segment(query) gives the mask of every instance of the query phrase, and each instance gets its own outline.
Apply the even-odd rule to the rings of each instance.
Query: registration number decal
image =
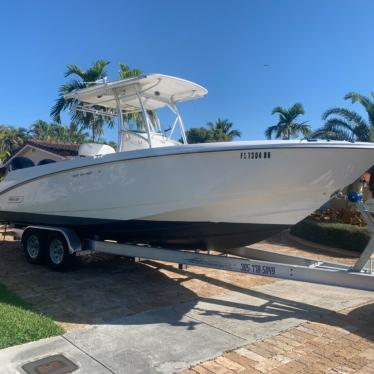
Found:
[[[271,152],[269,151],[257,151],[251,152],[247,151],[245,152],[241,152],[240,155],[240,159],[246,159],[250,160],[257,159],[270,159],[271,157]]]

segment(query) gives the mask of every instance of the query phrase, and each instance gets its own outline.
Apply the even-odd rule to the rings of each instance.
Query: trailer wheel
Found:
[[[26,231],[22,241],[25,257],[28,262],[34,264],[40,264],[44,262],[45,258],[45,238],[42,231],[32,229]]]
[[[51,269],[58,271],[64,271],[68,270],[72,263],[73,257],[69,252],[67,243],[65,238],[61,233],[54,232],[49,235],[48,239],[47,248],[47,252],[48,264]]]

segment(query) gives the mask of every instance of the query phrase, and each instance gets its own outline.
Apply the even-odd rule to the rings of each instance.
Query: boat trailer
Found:
[[[48,237],[52,237],[49,241],[49,265],[56,270],[62,270],[63,261],[67,260],[67,257],[80,256],[96,253],[105,253],[133,258],[137,261],[144,260],[165,261],[178,264],[182,270],[189,265],[228,271],[302,281],[365,290],[374,291],[374,262],[372,258],[374,251],[374,220],[364,203],[360,194],[351,192],[347,197],[349,201],[353,202],[365,221],[371,233],[371,238],[364,251],[353,266],[327,262],[307,258],[251,248],[250,246],[226,250],[225,253],[214,254],[188,250],[173,250],[142,245],[124,244],[109,241],[87,240],[81,240],[73,230],[63,227],[41,226],[28,226],[22,232],[21,238],[25,251],[26,259],[33,263],[40,263],[38,257],[32,258],[33,251],[27,252],[26,244],[32,235],[41,238],[40,243]]]
[[[374,272],[366,266],[359,270],[344,265],[313,260],[308,258],[282,254],[246,247],[229,250],[226,254],[217,255],[197,253],[189,251],[179,251],[143,246],[127,245],[108,242],[90,241],[91,251],[131,257],[140,260],[155,260],[171,262],[181,266],[189,265],[228,271],[272,277],[339,286],[358,289],[374,291]]]

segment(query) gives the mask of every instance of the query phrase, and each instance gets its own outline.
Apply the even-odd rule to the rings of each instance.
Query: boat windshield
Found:
[[[143,117],[142,113],[133,113],[129,114],[123,114],[124,126],[124,130],[129,131],[143,133],[147,133],[147,126],[144,121],[144,117]],[[157,113],[154,111],[147,111],[148,117],[150,124],[150,129],[152,133],[162,133],[160,122]]]

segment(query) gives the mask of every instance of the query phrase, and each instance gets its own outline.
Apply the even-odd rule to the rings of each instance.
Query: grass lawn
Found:
[[[0,284],[0,349],[7,347],[61,334],[64,332],[63,328],[59,326],[51,319],[38,313],[32,311],[30,305],[22,300],[16,295],[7,289],[4,285]]]

